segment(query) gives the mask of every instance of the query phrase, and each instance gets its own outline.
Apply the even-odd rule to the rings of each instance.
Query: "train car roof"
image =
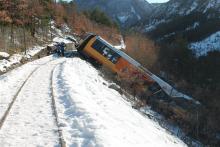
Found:
[[[96,37],[96,38],[105,44],[110,48],[117,53],[122,57],[126,59],[126,60],[132,64],[137,67],[141,66],[141,64],[140,63],[136,61],[125,53],[119,50],[114,47],[109,43],[105,40],[99,36]]]

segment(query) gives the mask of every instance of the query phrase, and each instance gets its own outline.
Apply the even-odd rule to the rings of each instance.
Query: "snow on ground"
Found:
[[[7,61],[6,59],[0,60],[0,72],[6,72],[8,68],[10,68],[14,65],[21,63],[21,61],[23,57],[22,55],[18,54],[13,54]]]
[[[44,58],[31,62],[28,63],[9,72],[5,74],[0,76],[0,118],[2,118],[3,114],[7,108],[13,97],[16,93],[16,92],[28,76],[34,69],[47,62],[55,59],[57,57],[50,56],[45,58]]]
[[[32,57],[37,54],[43,49],[46,47],[44,46],[35,46],[33,47],[28,49],[27,51],[27,55],[29,55],[29,57]]]
[[[7,58],[10,56],[8,53],[4,52],[0,52],[0,57]]]
[[[118,15],[117,17],[121,23],[124,23],[128,20],[129,16],[128,15],[124,16],[126,15]]]
[[[121,50],[122,49],[126,49],[126,46],[122,37],[120,41],[121,43],[121,44],[113,47],[116,47],[114,48]]]
[[[73,42],[64,38],[59,37],[55,37],[53,40],[53,42],[64,42],[66,44],[71,43]]]
[[[218,50],[220,51],[220,31],[219,31],[215,33],[203,40],[198,42],[191,43],[189,46],[195,53],[197,57],[204,55],[206,55],[209,51]]]
[[[7,59],[0,60],[0,72],[5,72],[9,69],[16,65],[21,63],[22,59],[24,58],[28,59],[33,57],[34,55],[38,54],[41,50],[45,48],[45,46],[34,46],[34,47],[27,49],[26,56],[24,52],[23,52],[19,54],[13,54],[13,55],[8,58],[10,59],[5,60]]]
[[[61,30],[56,27],[55,21],[51,21],[51,27],[53,32],[52,33],[54,32],[55,34],[52,35],[63,37],[64,35]]]
[[[8,66],[9,63],[8,60],[2,59],[4,60],[0,60],[0,71],[2,72],[6,72],[6,70]]]
[[[98,71],[89,64],[78,58],[74,58],[68,60],[64,63],[56,67],[54,74],[54,84],[53,86],[55,90],[56,104],[58,108],[59,121],[62,128],[65,140],[68,146],[74,146],[90,147],[95,146],[97,147],[102,146],[113,147],[117,146],[136,147],[147,146],[152,147],[156,146],[158,147],[166,146],[170,147],[175,146],[186,146],[182,141],[171,135],[163,129],[156,123],[148,118],[145,117],[135,110],[131,108],[131,105],[123,99],[121,95],[116,91],[108,88],[108,82],[106,81],[100,76]]]
[[[166,22],[165,19],[161,19],[163,20],[154,20],[149,24],[145,26],[144,32],[149,32],[153,30],[160,24]]]
[[[65,33],[71,33],[72,30],[71,30],[67,24],[63,24],[61,29],[63,29],[61,30]]]
[[[220,1],[218,0],[209,0],[207,5],[206,6],[205,11],[204,9],[203,13],[208,12],[206,11],[212,8],[215,8],[215,6],[219,6],[220,5]]]
[[[51,32],[53,35],[58,36],[62,38],[63,37],[65,37],[65,33],[70,33],[71,31],[71,30],[67,24],[65,24],[61,25],[60,29],[56,27],[56,25],[55,21],[51,21],[50,23],[51,23],[52,32]]]
[[[194,1],[188,10],[187,10],[185,15],[187,15],[191,13],[193,11],[198,7],[198,2],[196,1]]]
[[[0,60],[0,72],[6,72],[8,68],[9,69],[13,67],[12,66],[19,64],[20,64],[22,59],[25,58],[30,58],[37,54],[38,53],[43,49],[46,47],[38,46],[34,46],[33,48],[29,48],[27,51],[27,52],[25,56],[24,52],[19,54],[13,54],[13,55],[9,57],[9,56],[8,54],[9,59],[5,60],[7,59]]]
[[[19,64],[20,64],[22,59],[25,58],[29,58],[27,59],[31,58],[37,54],[41,51],[46,48],[47,45],[43,45],[45,46],[35,46],[31,48],[27,49],[26,56],[24,52],[23,52],[19,54],[13,54],[12,57],[11,55],[7,61],[6,59],[0,60],[0,72],[6,72],[8,68],[9,69],[13,67],[12,66]],[[55,37],[53,40],[53,44],[52,42],[49,46],[54,46],[55,44],[55,42],[63,42],[67,44],[68,44],[73,42],[64,38],[59,37]],[[8,54],[6,53],[3,54],[1,51],[0,53],[1,53],[6,56]]]
[[[59,142],[58,138],[57,127],[55,123],[55,119],[51,107],[51,102],[50,77],[52,69],[55,67],[53,78],[53,89],[55,93],[56,104],[59,118],[59,125],[63,131],[64,138],[68,146],[96,147],[103,146],[111,147],[119,146],[134,147],[155,146],[159,147],[166,146],[186,146],[184,143],[161,127],[154,121],[142,115],[136,110],[131,108],[131,104],[125,101],[121,95],[115,90],[108,88],[109,83],[100,76],[98,71],[88,63],[78,58],[60,58],[49,56],[26,64],[0,76],[0,119],[2,117],[9,104],[19,88],[32,71],[39,67],[39,68],[30,78],[23,88],[12,108],[0,132],[0,146],[57,146]]]
[[[199,22],[195,22],[192,26],[187,27],[185,30],[188,31],[196,28],[201,24]]]
[[[59,142],[58,135],[58,128],[55,122],[55,119],[51,105],[52,101],[50,87],[51,89],[50,82],[51,72],[56,65],[64,61],[66,59],[62,58],[56,60],[52,57],[47,57],[40,60],[33,62],[32,65],[29,63],[19,68],[12,71],[6,75],[0,77],[1,86],[0,91],[0,106],[6,106],[11,98],[17,90],[21,85],[21,83],[33,69],[39,66],[44,63],[48,64],[43,65],[33,74],[25,85],[22,89],[15,102],[3,126],[0,131],[0,145],[5,147],[10,146],[16,147],[17,146],[36,146],[58,146]],[[1,114],[6,111],[6,107],[1,107]],[[51,62],[47,62],[51,60],[55,60]]]

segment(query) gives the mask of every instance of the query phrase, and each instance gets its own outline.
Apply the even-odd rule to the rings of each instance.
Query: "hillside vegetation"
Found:
[[[120,43],[120,34],[115,23],[111,22],[111,20],[103,13],[101,11],[95,10],[91,13],[87,12],[86,14],[82,13],[76,11],[76,6],[72,3],[69,4],[65,2],[56,3],[52,0],[22,0],[18,1],[10,0],[2,0],[0,3],[0,51],[4,51],[12,54],[17,52],[24,51],[29,47],[35,44],[40,44],[48,42],[52,40],[54,35],[51,29],[53,20],[58,28],[62,26],[65,23],[72,27],[72,30],[78,34],[81,35],[87,32],[93,32],[102,35],[106,39],[117,44]]]
[[[42,41],[50,39],[47,35],[49,31],[49,21],[52,20],[52,7],[54,6],[52,2],[48,0],[43,1],[39,0],[21,0],[17,1],[13,0],[1,0],[0,3],[0,34],[1,32],[0,39],[0,50],[3,50],[7,52],[14,53],[18,51],[24,50],[29,46],[30,46],[36,42],[36,38],[40,36],[43,40]]]

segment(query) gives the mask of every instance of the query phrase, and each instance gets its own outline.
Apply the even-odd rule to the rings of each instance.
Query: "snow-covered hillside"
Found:
[[[166,19],[172,17],[170,16],[183,15],[187,15],[193,12],[199,12],[206,13],[208,10],[213,9],[218,10],[220,13],[220,1],[218,0],[170,0],[169,2],[162,4],[155,8],[151,16],[153,18],[157,18],[162,17]]]
[[[155,26],[166,21],[169,21],[173,18],[171,17],[181,16],[185,16],[190,14],[194,12],[200,12],[205,14],[207,11],[212,10],[216,10],[219,14],[220,12],[220,1],[218,0],[170,0],[169,2],[161,4],[154,9],[150,17],[150,21],[146,24],[145,29],[146,30],[148,30],[149,26],[152,26],[157,27]]]
[[[56,69],[54,78],[56,81],[55,85],[56,89],[56,96],[58,100],[57,106],[59,107],[59,114],[61,117],[60,121],[63,127],[65,139],[67,140],[69,146],[106,146],[110,147],[121,146],[137,146],[135,147],[142,146],[184,146],[184,144],[175,137],[170,135],[163,129],[154,122],[143,116],[133,109],[129,103],[123,100],[122,96],[117,91],[108,88],[109,83],[99,76],[99,72],[90,65],[80,59],[76,58],[67,61],[66,63],[59,65]]]
[[[17,91],[21,84],[36,67],[39,67],[29,79],[21,90],[9,114],[0,131],[0,145],[5,147],[10,146],[55,146],[59,144],[57,129],[55,122],[55,117],[53,114],[51,104],[51,88],[53,89],[58,115],[58,127],[62,130],[64,139],[67,146],[81,146],[85,147],[100,146],[127,146],[140,146],[158,147],[169,146],[187,146],[175,136],[170,135],[167,131],[160,127],[157,123],[133,109],[129,103],[123,99],[123,96],[113,89],[108,88],[109,83],[101,77],[99,72],[88,63],[76,57],[72,58],[58,58],[50,56],[31,62],[11,71],[0,77],[0,112],[4,113],[13,96]]]
[[[195,42],[205,38],[216,32],[220,30],[220,2],[219,0],[170,0],[169,2],[158,5],[154,8],[150,16],[146,18],[146,20],[136,25],[136,29],[137,28],[151,37],[156,40],[163,40],[166,42],[175,38],[179,36],[183,36],[188,39],[189,42]]]
[[[206,53],[210,51],[219,50],[220,52],[220,31],[219,31],[215,33],[203,40],[198,42],[191,43],[189,47],[193,50],[194,50],[195,53],[197,57],[200,56],[208,54]]]

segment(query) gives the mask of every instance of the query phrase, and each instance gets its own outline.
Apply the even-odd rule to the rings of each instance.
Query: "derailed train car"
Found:
[[[193,100],[192,98],[180,92],[179,92],[170,85],[152,73],[135,60],[122,51],[117,49],[105,40],[99,36],[90,33],[78,47],[77,49],[79,53],[84,55],[97,61],[101,64],[106,66],[119,75],[119,76],[124,77],[138,77],[135,79],[139,79],[142,80],[147,86],[148,84],[149,89],[152,93],[153,94],[157,93],[161,91],[170,97],[177,98],[182,98],[186,100]]]
[[[99,62],[101,64],[106,66],[116,73],[120,76],[124,77],[133,76],[137,77],[142,80],[149,85],[155,83],[155,81],[147,74],[151,74],[150,72],[146,71],[145,70],[141,65],[141,64],[136,61],[125,53],[115,48],[110,44],[102,38],[100,36],[89,34],[86,38],[78,48],[78,51],[85,56],[92,58]]]
[[[152,73],[147,69],[145,68],[139,63],[122,51],[115,48],[109,43],[99,36],[97,35],[89,34],[84,40],[77,48],[78,52],[84,56],[88,58],[92,58],[93,61],[97,61],[98,63],[108,67],[110,69],[117,74],[122,77],[131,77],[129,80],[132,80],[132,77],[136,77],[135,80],[139,79],[144,85],[147,89],[147,95],[143,95],[147,101],[152,107],[154,109],[161,112],[166,116],[177,121],[179,124],[183,125],[184,123],[189,124],[193,122],[194,118],[198,117],[197,112],[202,108],[199,102],[188,96],[178,91],[166,82],[157,76]],[[140,108],[135,106],[132,108]]]

